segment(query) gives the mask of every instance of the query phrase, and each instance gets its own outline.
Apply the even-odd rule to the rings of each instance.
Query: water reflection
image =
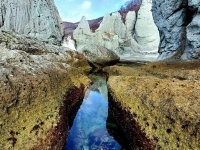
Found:
[[[115,141],[113,137],[109,135],[107,130],[106,127],[106,121],[108,114],[108,109],[107,90],[106,83],[105,79],[101,78],[97,78],[99,79],[96,79],[93,85],[87,91],[85,97],[81,106],[75,118],[67,140],[66,150],[120,150],[121,146]],[[103,90],[103,95],[100,91],[102,92]]]

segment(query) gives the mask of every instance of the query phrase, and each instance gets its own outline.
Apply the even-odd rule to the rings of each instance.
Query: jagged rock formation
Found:
[[[115,118],[117,122],[123,129],[130,144],[129,149],[153,150],[158,149],[168,150],[171,149],[200,149],[200,142],[199,144],[200,136],[200,95],[199,91],[200,85],[200,62],[158,63],[152,63],[145,65],[136,64],[131,66],[117,66],[117,65],[104,68],[104,71],[108,73],[109,107],[109,111]]]
[[[29,0],[1,0],[0,7],[0,29],[7,31],[13,31],[17,33],[26,35],[37,38],[38,39],[47,42],[55,44],[60,44],[63,34],[63,28],[61,19],[56,8],[53,0],[33,0],[35,1]]]
[[[167,1],[157,0],[153,0],[153,6],[152,10],[153,12],[154,20],[160,32],[161,42],[160,41],[159,52],[160,56],[159,57],[160,60],[169,58],[174,59],[180,59],[182,56],[182,59],[199,59],[200,47],[200,29],[199,31],[200,25],[200,1],[194,0],[189,0],[177,1],[171,0]]]
[[[129,11],[126,15],[124,23],[122,17],[118,11],[114,13],[105,15],[98,29],[96,29],[94,33],[90,30],[89,24],[84,16],[79,25],[74,31],[73,36],[76,42],[78,51],[81,51],[85,44],[95,44],[106,48],[111,50],[119,55],[121,59],[133,59],[130,57],[134,57],[138,54],[142,56],[143,55],[153,54],[154,60],[157,56],[159,37],[157,28],[153,22],[153,18],[150,11],[151,4],[144,0],[141,11],[139,13],[138,20],[136,20],[136,13],[133,11]],[[148,26],[145,24],[148,23]]]
[[[0,31],[0,113],[0,149],[52,149],[61,150],[65,144],[67,133],[70,127],[70,117],[72,116],[71,111],[76,108],[76,105],[81,103],[84,95],[84,88],[90,81],[83,72],[89,72],[90,68],[84,56],[74,51],[73,52],[66,48],[47,44],[31,38],[20,35]]]
[[[89,24],[85,17],[83,16],[79,24],[78,23],[78,27],[74,30],[73,34],[73,38],[77,40],[76,41],[77,49],[80,51],[84,45],[90,42],[92,38],[92,32],[91,32]]]
[[[186,19],[191,19],[189,14],[193,14],[193,16],[192,20],[187,27],[186,32],[187,39],[186,43],[186,47],[184,55],[181,57],[184,59],[200,59],[200,1],[196,0],[188,0],[188,4],[189,8],[188,8],[190,12],[187,17],[189,17]]]
[[[136,42],[137,42],[140,48],[138,49],[140,53],[141,52],[152,52],[157,53],[158,51],[158,47],[160,40],[159,33],[157,28],[155,25],[151,11],[151,7],[152,7],[151,1],[147,0],[143,0],[142,3],[142,4],[138,12],[137,19],[135,27],[135,31],[134,38]],[[134,46],[133,44],[133,50],[134,48],[135,44]]]

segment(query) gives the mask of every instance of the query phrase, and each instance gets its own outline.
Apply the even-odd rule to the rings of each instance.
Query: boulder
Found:
[[[72,50],[76,50],[75,45],[75,41],[71,38],[70,34],[67,38],[64,38],[62,45],[63,46],[68,48]]]
[[[0,29],[7,31],[13,31],[17,33],[26,35],[37,38],[38,39],[47,42],[55,44],[60,44],[62,39],[63,33],[63,24],[59,15],[56,7],[53,0],[33,0],[35,1],[29,0],[1,0],[0,7]]]
[[[90,63],[91,63],[98,66],[103,66],[111,64],[118,62],[119,62],[120,58],[112,51],[104,47],[97,45],[91,44],[87,44],[89,45],[85,45],[82,50],[83,53]]]

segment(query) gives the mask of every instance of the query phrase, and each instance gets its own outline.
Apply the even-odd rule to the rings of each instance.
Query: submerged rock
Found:
[[[63,33],[63,24],[53,0],[33,0],[35,1],[29,0],[1,0],[0,7],[0,29],[7,31],[13,31],[17,33],[26,35],[37,38],[38,39],[47,42],[55,44],[60,44],[62,39]]]

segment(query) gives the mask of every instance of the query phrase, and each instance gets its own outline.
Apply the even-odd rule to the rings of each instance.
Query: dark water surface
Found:
[[[119,150],[122,148],[121,147],[117,141],[111,136],[109,134],[106,128],[106,121],[108,114],[108,104],[107,87],[105,78],[101,77],[97,76],[99,77],[93,77],[93,85],[90,86],[86,92],[86,94],[82,104],[80,108],[77,113],[72,126],[66,142],[66,150]]]

